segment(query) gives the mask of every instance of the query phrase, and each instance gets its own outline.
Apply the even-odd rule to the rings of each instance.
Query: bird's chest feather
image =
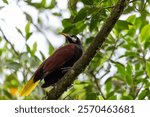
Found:
[[[82,54],[82,50],[81,47],[76,46],[76,48],[74,54],[69,61],[68,61],[61,67],[72,67],[75,62],[80,58]]]

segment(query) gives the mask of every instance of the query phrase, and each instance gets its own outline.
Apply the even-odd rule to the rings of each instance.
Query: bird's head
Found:
[[[81,45],[81,42],[79,38],[75,35],[69,36],[68,34],[62,33],[60,33],[66,37],[67,41],[69,41],[69,43],[73,43],[79,45]]]

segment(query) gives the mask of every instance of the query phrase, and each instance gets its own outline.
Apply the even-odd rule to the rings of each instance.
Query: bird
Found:
[[[34,73],[31,78],[27,82],[20,93],[20,96],[26,96],[30,95],[30,93],[34,90],[41,80],[44,80],[44,82],[41,87],[44,88],[46,88],[55,84],[58,80],[62,78],[65,74],[74,64],[82,55],[83,51],[82,49],[82,45],[80,39],[75,35],[70,36],[70,35],[64,33],[60,33],[65,36],[66,40],[69,43],[64,46],[63,46],[58,49],[50,56],[45,60],[44,60]]]

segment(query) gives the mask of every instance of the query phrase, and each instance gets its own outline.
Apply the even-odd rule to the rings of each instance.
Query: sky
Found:
[[[16,3],[16,0],[7,0],[9,1],[9,5],[4,4],[1,0],[0,3],[0,7],[5,6],[5,7],[0,10],[0,26],[4,32],[6,36],[10,41],[11,43],[15,45],[15,48],[21,52],[25,49],[25,39],[17,32],[16,27],[19,28],[25,35],[25,26],[27,23],[25,15],[24,16],[23,11],[25,11],[31,15],[35,24],[37,23],[38,11],[34,8],[27,5],[23,2],[19,2],[20,9]],[[46,56],[48,56],[47,45],[43,35],[35,32],[31,37],[26,43],[32,47],[33,44],[36,40],[37,44],[38,50],[42,51]],[[50,41],[53,45],[56,48],[60,47],[65,41],[63,36],[58,34],[56,33],[58,32],[47,31],[49,32],[45,32],[45,33]],[[45,16],[43,15],[48,15],[48,16],[50,20],[49,22],[46,22],[48,26],[56,31],[57,28],[62,28],[61,21],[61,20],[56,17],[52,15],[47,11],[42,15],[41,16],[44,20]],[[58,7],[63,10],[67,9],[67,0],[57,0],[58,2]],[[63,17],[68,17],[71,15],[67,12],[63,14]],[[33,26],[31,26],[31,31],[35,31],[35,27]],[[52,12],[57,11],[58,11],[56,7]],[[41,0],[33,0],[33,2],[37,2]],[[47,0],[47,2],[50,2],[52,0]]]

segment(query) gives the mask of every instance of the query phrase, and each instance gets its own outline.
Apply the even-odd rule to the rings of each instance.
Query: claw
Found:
[[[65,68],[61,68],[62,72],[63,73],[68,71],[72,68],[70,67],[63,67]]]

